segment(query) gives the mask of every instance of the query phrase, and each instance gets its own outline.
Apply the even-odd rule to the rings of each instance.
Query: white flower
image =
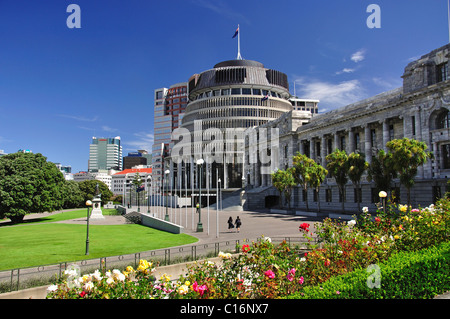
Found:
[[[107,284],[110,285],[113,283],[114,283],[114,279],[112,277],[108,277],[106,281]]]
[[[97,281],[101,281],[103,277],[102,276],[99,270],[97,270],[90,276]]]
[[[347,225],[348,223],[348,226],[353,226],[357,223],[356,222],[355,220],[352,220],[348,221]]]
[[[83,287],[84,290],[89,292],[90,291],[94,289],[94,284],[90,281],[86,283]]]
[[[56,285],[50,285],[47,289],[48,292],[54,292],[58,290],[58,286]]]
[[[362,210],[364,213],[368,213],[369,211],[368,207],[363,207]]]
[[[221,250],[218,255],[220,257],[224,259],[231,259],[232,256],[231,253],[223,253]]]
[[[267,242],[271,243],[272,241],[270,237],[263,237],[263,241],[267,241]]]

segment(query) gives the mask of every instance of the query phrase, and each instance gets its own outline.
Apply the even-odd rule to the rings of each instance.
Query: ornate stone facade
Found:
[[[448,113],[450,108],[450,83],[448,73],[448,67],[450,44],[433,51],[406,65],[403,77],[403,87],[380,94],[368,99],[325,113],[317,115],[305,122],[301,114],[294,111],[285,114],[278,119],[256,128],[256,131],[271,128],[279,128],[279,148],[270,150],[278,153],[278,168],[283,169],[292,165],[292,156],[299,152],[307,155],[326,167],[325,157],[337,148],[346,150],[348,154],[358,150],[364,153],[369,163],[379,149],[386,149],[386,144],[389,140],[406,137],[424,141],[436,157],[420,167],[416,179],[416,184],[412,190],[412,205],[428,205],[434,201],[436,197],[444,194],[447,180],[450,175],[450,126]],[[262,172],[260,163],[251,163],[249,158],[251,151],[250,134],[247,134],[245,149],[246,163],[243,170],[247,176],[246,205],[248,209],[260,208],[270,206],[272,202],[266,199],[270,196],[275,196],[279,194],[271,185],[269,171]],[[294,190],[291,206],[301,210],[306,207],[304,200],[307,195],[310,209],[316,208],[317,200],[321,201],[321,210],[341,210],[341,202],[337,186],[333,178],[327,178],[318,195],[311,190],[306,195],[298,188]],[[366,181],[363,176],[361,207],[366,206],[375,210],[375,203],[379,201],[373,184]],[[349,181],[346,189],[345,210],[353,213],[357,211],[353,187]],[[398,189],[400,203],[406,202],[406,191],[396,179],[391,187]]]

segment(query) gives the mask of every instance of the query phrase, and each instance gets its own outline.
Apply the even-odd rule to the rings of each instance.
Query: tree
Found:
[[[83,195],[84,201],[87,200],[91,200],[93,199],[96,192],[96,186],[98,183],[99,187],[99,192],[101,195],[102,205],[108,204],[107,203],[113,195],[113,194],[109,189],[107,185],[103,182],[98,180],[84,180],[86,181],[79,182],[79,187]]]
[[[392,160],[392,153],[388,152],[387,154],[384,150],[379,150],[376,156],[373,157],[371,163],[368,168],[368,181],[373,181],[377,190],[377,194],[380,191],[384,191],[389,192],[391,188],[391,183],[393,179],[397,177],[397,174],[393,167],[394,167]]]
[[[84,207],[85,198],[83,197],[83,193],[80,189],[79,184],[80,183],[72,180],[68,180],[70,181],[65,181],[61,189],[63,202],[62,207],[62,208],[66,209],[69,208],[73,208]]]
[[[345,212],[344,206],[345,196],[345,186],[348,180],[348,157],[345,151],[337,149],[331,153],[326,156],[327,164],[327,169],[330,173],[332,177],[334,177],[339,189],[342,199],[342,211]]]
[[[294,177],[297,184],[301,185],[303,190],[306,195],[306,210],[308,211],[309,209],[307,195],[308,188],[311,176],[310,174],[312,168],[315,164],[314,160],[308,157],[297,152],[297,153],[293,158]]]
[[[275,172],[271,174],[272,178],[272,182],[274,186],[280,193],[280,198],[283,194],[285,198],[285,199],[288,203],[289,210],[290,208],[290,202],[292,190],[293,187],[297,185],[297,184],[294,177],[294,170],[293,168],[289,168],[286,170],[278,170]]]
[[[35,213],[50,212],[60,208],[63,204],[61,190],[65,181],[63,176],[54,163],[48,162],[45,156],[39,153],[13,153],[0,157],[0,218],[9,217],[13,223],[19,223],[23,221],[24,216],[28,213]]]
[[[360,205],[361,197],[360,199],[361,189],[361,178],[364,172],[368,169],[369,165],[365,160],[365,155],[360,152],[356,153],[352,152],[354,153],[349,154],[347,159],[348,163],[348,177],[352,182],[356,191],[356,199],[358,206],[358,212],[360,212]]]
[[[432,153],[426,151],[427,145],[423,142],[413,139],[404,138],[402,139],[397,139],[389,141],[386,145],[392,154],[392,162],[394,170],[399,174],[400,183],[404,185],[407,190],[407,206],[409,211],[411,202],[410,191],[415,182],[414,178],[417,174],[418,167],[426,163],[427,159],[432,158]]]
[[[314,188],[318,197],[319,197],[320,186],[324,181],[328,173],[328,172],[324,167],[319,164],[314,162],[314,165],[311,167],[309,175],[310,173],[309,185],[313,188]],[[318,201],[318,212],[320,212],[320,198],[318,198],[317,203]]]

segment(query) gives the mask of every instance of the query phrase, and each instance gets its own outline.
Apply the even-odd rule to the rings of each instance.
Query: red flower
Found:
[[[83,298],[86,294],[86,293],[87,292],[83,291],[78,295]]]
[[[379,217],[375,217],[375,220],[378,224],[381,220]]]
[[[327,259],[324,263],[324,264],[327,268],[330,264],[331,263],[329,259]]]
[[[309,231],[308,227],[309,229],[310,224],[306,223],[301,223],[303,224],[300,224],[299,230],[302,231],[302,230],[307,232]]]
[[[242,252],[246,253],[250,251],[250,246],[247,244],[246,244],[242,246]]]

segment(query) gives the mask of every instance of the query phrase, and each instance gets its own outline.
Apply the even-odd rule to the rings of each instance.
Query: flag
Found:
[[[235,32],[235,33],[232,38],[234,38],[238,35],[239,31],[239,25],[238,27]]]
[[[269,96],[268,94],[264,97],[263,97],[261,101],[263,101],[268,100]]]
[[[136,191],[136,192],[140,192],[145,190],[145,187],[146,186],[142,185],[138,187]]]

